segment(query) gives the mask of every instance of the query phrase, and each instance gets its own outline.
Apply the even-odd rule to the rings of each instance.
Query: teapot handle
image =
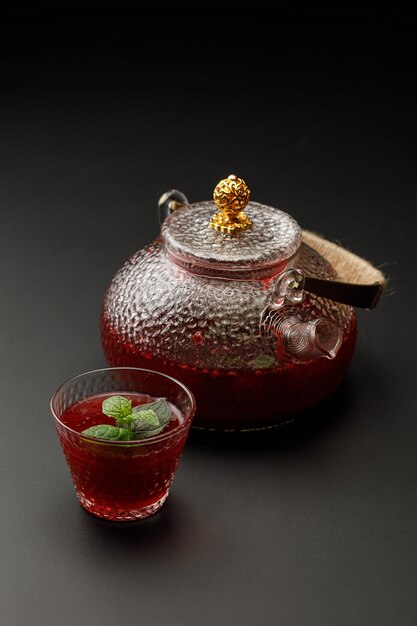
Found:
[[[310,231],[303,230],[302,235],[303,242],[323,256],[337,272],[339,277],[338,281],[327,280],[306,276],[304,286],[305,290],[335,301],[359,308],[372,309],[376,306],[387,282],[385,275],[368,261],[337,244],[329,241],[317,234]]]
[[[164,222],[167,217],[174,211],[183,206],[189,204],[188,200],[184,193],[176,189],[172,189],[164,193],[160,198],[158,202],[158,210],[159,220],[160,226]]]
[[[304,286],[305,290],[321,297],[333,300],[340,303],[359,308],[372,309],[376,306],[383,290],[383,283],[361,284],[356,284],[315,278],[305,275]]]

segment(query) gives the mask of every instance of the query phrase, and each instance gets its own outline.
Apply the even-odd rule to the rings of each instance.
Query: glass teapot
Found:
[[[301,228],[290,215],[278,209],[251,201],[249,188],[241,178],[231,175],[219,182],[214,191],[213,200],[190,204],[181,192],[172,189],[160,198],[161,233],[155,242],[132,255],[114,277],[104,297],[101,319],[101,336],[105,355],[109,366],[132,366],[158,370],[181,380],[193,391],[198,405],[193,427],[218,430],[259,430],[287,423],[322,401],[337,387],[348,369],[354,349],[356,334],[355,307],[374,308],[386,283],[383,274],[366,261],[339,246]]]

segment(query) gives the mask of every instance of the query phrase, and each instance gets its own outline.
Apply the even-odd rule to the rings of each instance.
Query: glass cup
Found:
[[[155,371],[129,367],[114,367],[87,372],[67,380],[56,390],[51,399],[50,406],[61,445],[68,464],[76,494],[82,506],[95,516],[114,521],[131,521],[148,517],[160,509],[168,496],[196,408],[194,397],[188,388],[172,377]],[[129,395],[133,398],[141,393],[142,401],[149,402],[157,398],[165,398],[173,407],[173,416],[165,431],[153,436],[139,440],[127,441],[108,441],[81,434],[81,430],[88,428],[88,403],[94,402],[101,408],[101,401],[111,395]],[[105,415],[100,423],[107,423]]]

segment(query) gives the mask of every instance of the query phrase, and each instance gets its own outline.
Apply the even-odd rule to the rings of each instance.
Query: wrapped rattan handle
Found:
[[[336,244],[312,232],[303,230],[302,235],[303,242],[314,249],[328,261],[338,274],[340,281],[332,281],[306,276],[304,289],[323,297],[356,307],[370,309],[374,308],[378,302],[386,283],[386,278],[383,273],[366,260]]]

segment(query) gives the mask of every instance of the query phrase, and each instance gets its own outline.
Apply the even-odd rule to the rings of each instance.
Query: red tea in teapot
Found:
[[[173,211],[162,224],[161,236],[150,246],[135,253],[115,275],[104,297],[101,321],[102,342],[108,363],[113,366],[124,365],[153,368],[178,378],[191,389],[196,398],[197,410],[193,425],[207,429],[240,430],[262,429],[282,424],[319,403],[337,387],[348,369],[354,349],[356,334],[356,311],[349,303],[353,295],[363,299],[367,292],[342,282],[335,268],[319,251],[305,241],[300,227],[290,215],[275,208],[249,201],[249,189],[243,180],[232,175],[219,183],[214,192],[214,202],[209,201],[178,206],[178,192],[173,192]],[[335,300],[325,296],[328,292],[337,294]]]

